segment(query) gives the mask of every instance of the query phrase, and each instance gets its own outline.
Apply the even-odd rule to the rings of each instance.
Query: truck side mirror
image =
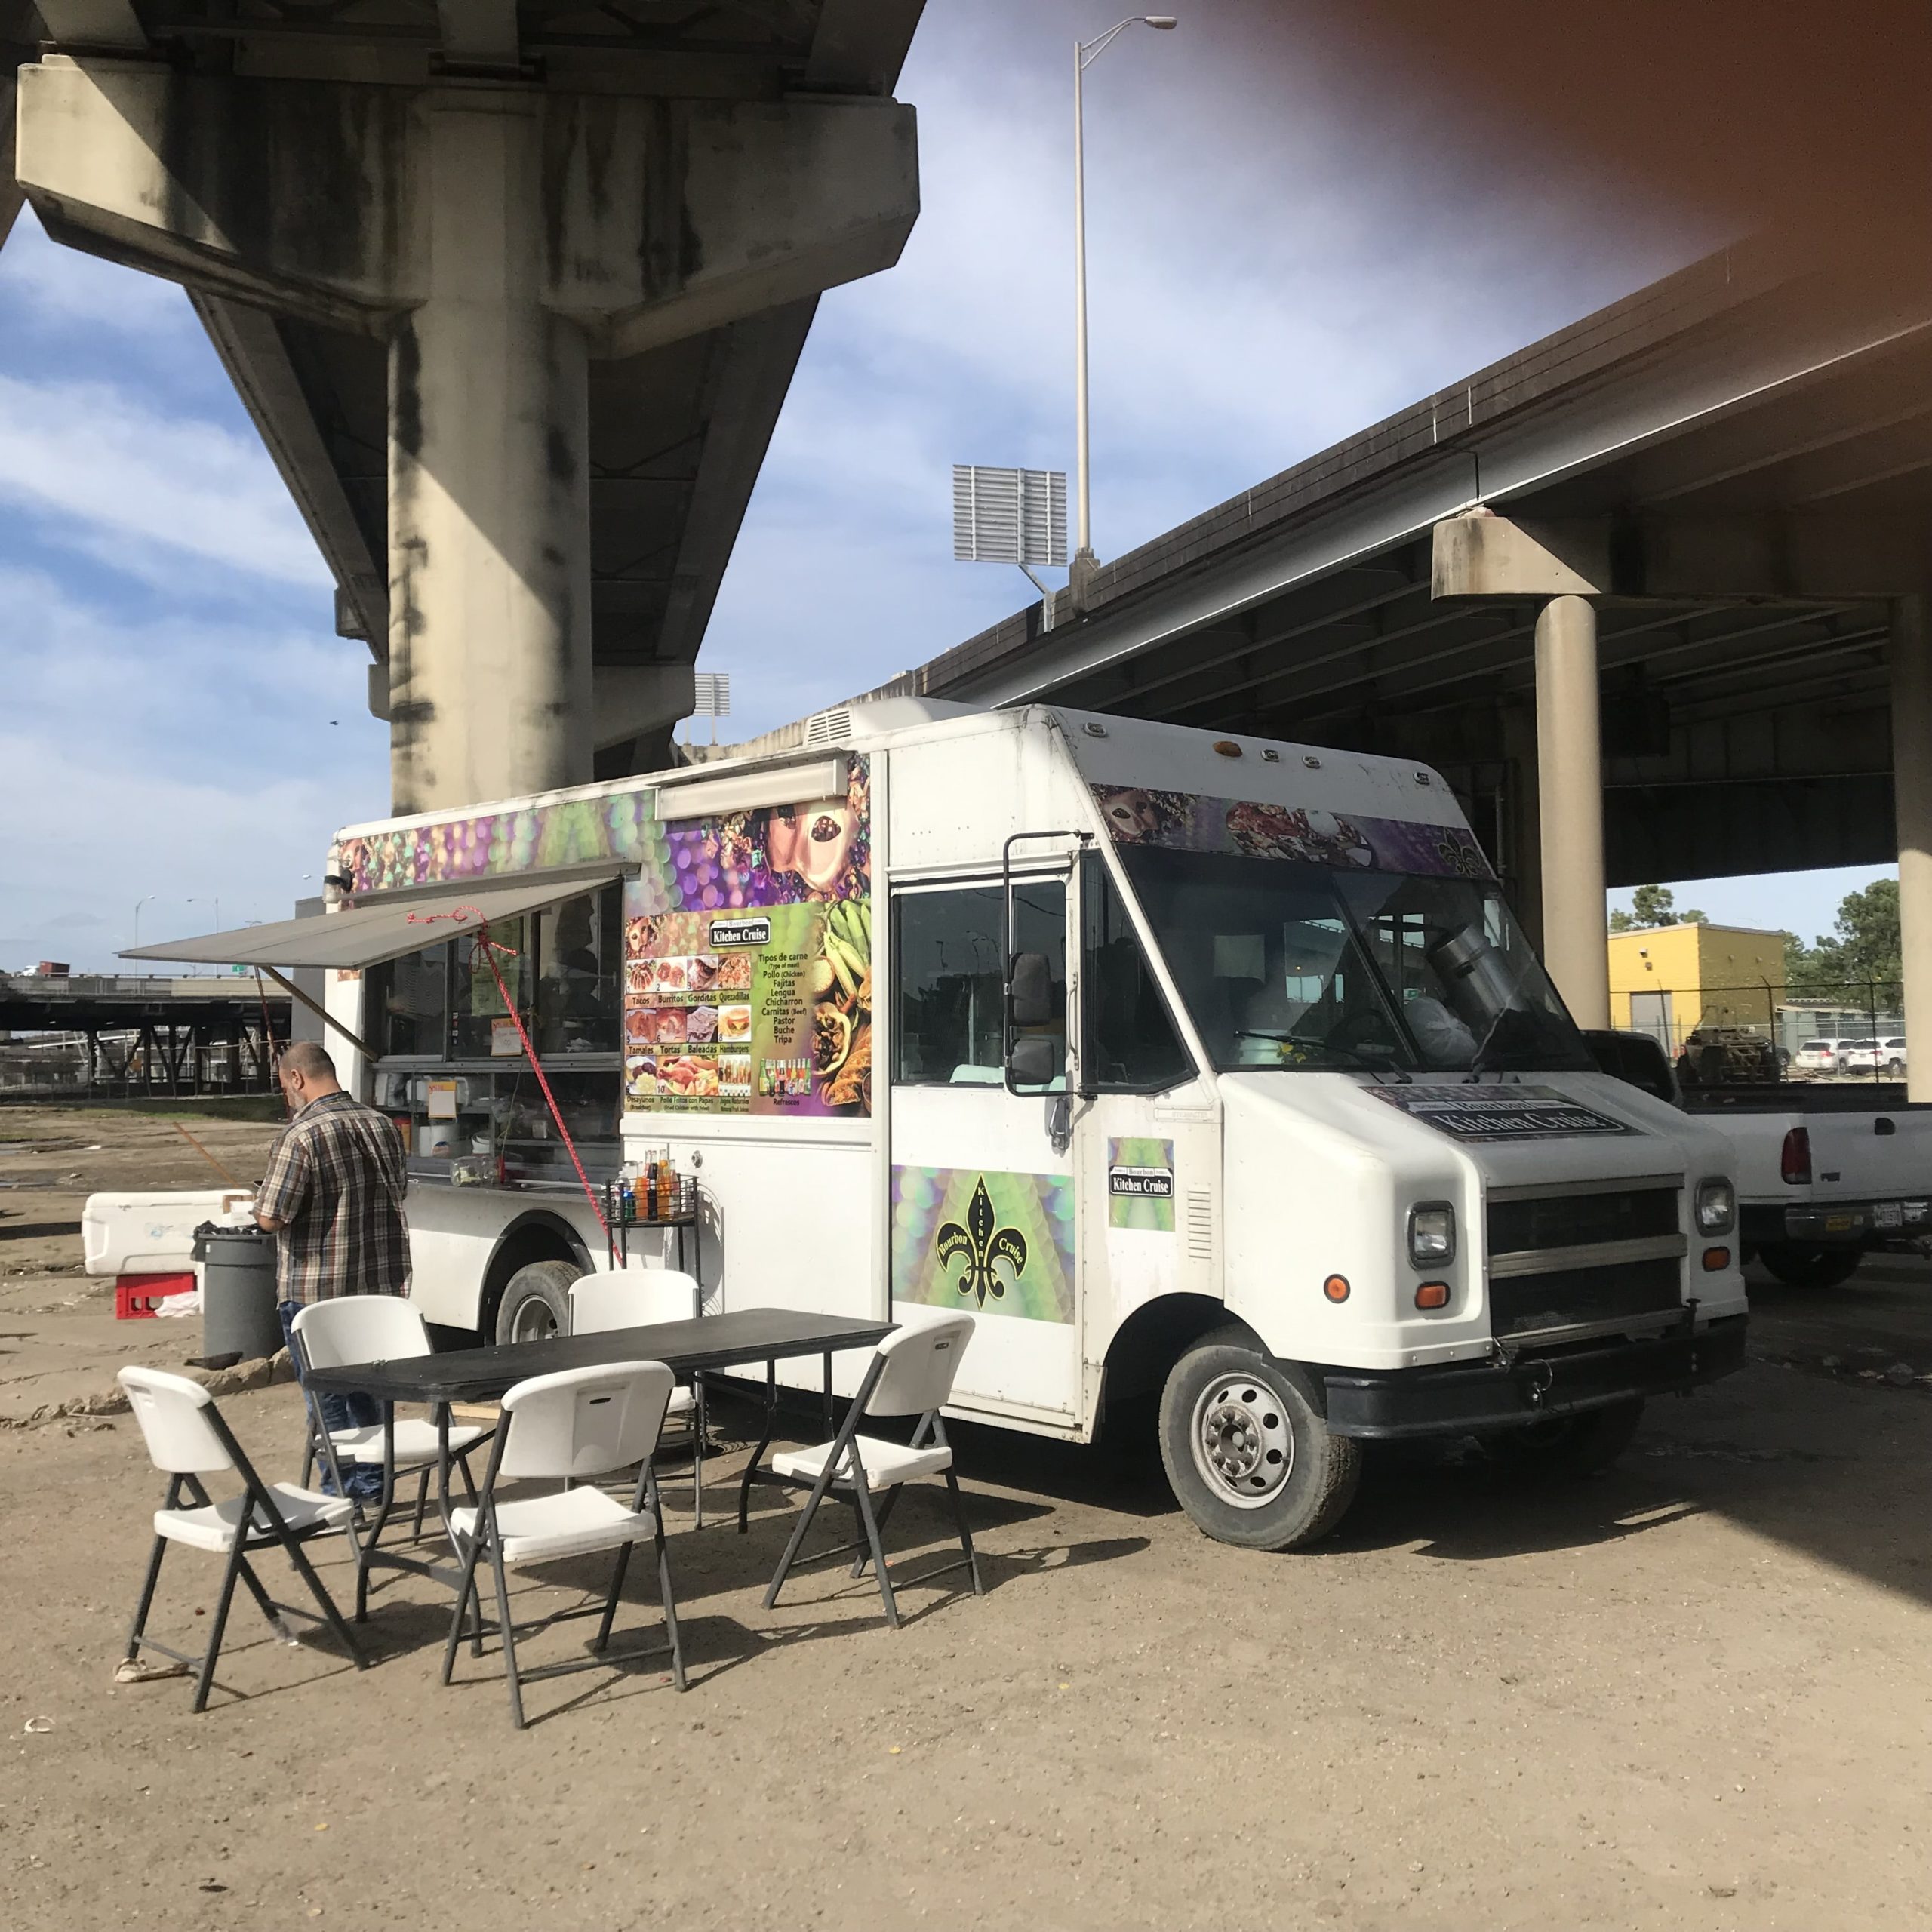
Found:
[[[1044,952],[1019,952],[1011,958],[1008,986],[1008,1018],[1011,1026],[1023,1029],[1046,1025],[1053,1020],[1051,973],[1049,961]]]
[[[1061,1072],[1060,1041],[1052,1036],[1034,1034],[1013,1038],[1008,1050],[1006,1069],[1009,1085],[1016,1088],[1044,1088]]]

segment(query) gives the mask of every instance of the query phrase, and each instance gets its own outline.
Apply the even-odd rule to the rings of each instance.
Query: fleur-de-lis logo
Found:
[[[1029,1255],[1025,1238],[1017,1229],[997,1226],[997,1217],[983,1176],[979,1178],[968,1207],[966,1226],[949,1221],[938,1229],[934,1243],[939,1260],[961,1297],[972,1297],[983,1309],[989,1295],[997,1300],[1003,1298],[1008,1282],[994,1265],[1002,1260],[1010,1264],[1014,1278],[1023,1273]]]

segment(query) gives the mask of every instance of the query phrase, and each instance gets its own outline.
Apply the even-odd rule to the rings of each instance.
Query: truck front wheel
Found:
[[[1835,1287],[1851,1277],[1863,1257],[1863,1251],[1856,1247],[1829,1247],[1781,1242],[1764,1244],[1759,1250],[1759,1257],[1770,1272],[1787,1285],[1809,1290]]]
[[[573,1263],[552,1260],[531,1263],[518,1269],[506,1285],[498,1305],[494,1324],[494,1339],[498,1344],[521,1343],[570,1332],[569,1288],[583,1272]]]
[[[1361,1474],[1361,1451],[1355,1441],[1331,1435],[1304,1374],[1264,1355],[1246,1329],[1230,1326],[1204,1336],[1179,1359],[1167,1378],[1160,1405],[1159,1438],[1163,1463],[1175,1497],[1202,1531],[1219,1540],[1253,1549],[1284,1550],[1309,1544],[1336,1527],[1353,1499]]]

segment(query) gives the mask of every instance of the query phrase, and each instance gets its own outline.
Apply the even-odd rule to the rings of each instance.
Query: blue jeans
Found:
[[[322,1426],[330,1432],[381,1425],[383,1407],[374,1397],[358,1391],[343,1394],[324,1392],[308,1398],[319,1411]],[[358,1501],[379,1500],[383,1487],[380,1465],[355,1464],[344,1472],[348,1496]],[[281,1302],[277,1309],[284,1338],[293,1361],[297,1359],[293,1339],[293,1322],[302,1305],[292,1302]],[[318,1457],[324,1493],[336,1494],[326,1462]]]

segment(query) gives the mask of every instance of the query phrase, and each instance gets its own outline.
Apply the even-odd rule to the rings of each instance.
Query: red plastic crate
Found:
[[[194,1290],[197,1282],[192,1269],[184,1272],[124,1275],[117,1278],[115,1285],[115,1315],[118,1320],[154,1318],[157,1303],[165,1297]]]

